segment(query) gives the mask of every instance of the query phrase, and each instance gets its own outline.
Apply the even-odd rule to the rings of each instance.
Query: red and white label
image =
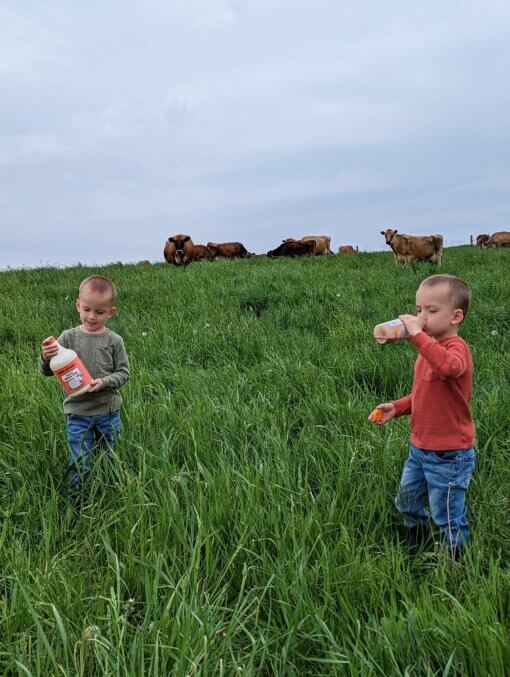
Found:
[[[77,357],[68,364],[55,372],[55,375],[63,387],[67,395],[74,395],[91,384],[92,378],[87,369],[79,357]]]

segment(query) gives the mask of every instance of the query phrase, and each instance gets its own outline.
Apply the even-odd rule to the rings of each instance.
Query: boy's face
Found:
[[[416,295],[417,317],[423,321],[423,329],[427,335],[438,340],[452,336],[457,334],[458,328],[463,319],[463,312],[460,308],[455,308],[451,299],[448,284],[439,284],[441,285],[431,286],[425,285],[418,288]]]
[[[111,304],[111,296],[108,294],[100,294],[91,290],[87,287],[84,287],[76,301],[76,307],[79,313],[83,330],[88,333],[101,333],[105,328],[105,323],[112,317],[116,310]]]

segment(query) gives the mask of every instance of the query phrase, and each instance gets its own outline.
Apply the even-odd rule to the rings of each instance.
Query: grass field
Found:
[[[0,674],[38,675],[297,674],[394,675],[506,675],[510,664],[510,488],[510,250],[483,251],[463,246],[445,250],[442,271],[463,276],[473,289],[473,304],[461,332],[472,348],[475,365],[473,411],[477,428],[477,468],[467,497],[474,547],[460,566],[439,552],[413,555],[396,538],[397,515],[392,503],[407,452],[409,424],[404,417],[379,430],[366,419],[375,404],[409,393],[416,352],[407,342],[382,348],[371,339],[374,324],[414,310],[414,293],[421,279],[438,271],[426,264],[397,268],[390,253],[279,260],[254,259],[191,265],[185,272],[161,263],[150,267],[114,264],[98,271],[114,279],[119,291],[118,313],[109,326],[125,338],[133,377],[124,389],[123,434],[113,460],[100,459],[76,509],[65,492],[66,443],[59,385],[37,373],[39,341],[79,322],[73,304],[80,279],[99,270],[84,267],[0,272],[0,592]]]

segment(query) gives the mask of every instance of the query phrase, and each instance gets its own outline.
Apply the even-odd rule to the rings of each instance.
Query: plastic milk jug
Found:
[[[397,319],[378,324],[374,329],[374,337],[377,342],[382,345],[393,342],[397,340],[406,338],[408,334],[405,324],[402,320]]]
[[[55,342],[58,347],[58,351],[56,355],[52,357],[49,363],[50,368],[64,388],[66,395],[73,397],[87,392],[91,386],[92,377],[83,363],[75,351],[64,347],[59,344],[54,337],[50,337],[44,341],[45,346]]]

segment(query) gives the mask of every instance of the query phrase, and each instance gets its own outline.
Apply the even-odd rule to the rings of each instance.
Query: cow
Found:
[[[332,254],[330,246],[331,241],[331,237],[326,235],[314,235],[310,236],[303,236],[300,240],[296,240],[293,238],[288,238],[285,240],[283,240],[284,243],[294,241],[306,242],[313,241],[315,242],[315,255],[323,255]]]
[[[144,259],[137,261],[137,265],[144,265],[151,264],[150,260]]]
[[[177,266],[187,266],[193,259],[193,242],[190,235],[183,234],[177,234],[168,238],[164,248],[164,257],[167,262]]]
[[[441,261],[443,244],[443,235],[437,234],[426,236],[413,236],[402,234],[398,234],[398,230],[388,229],[385,231],[380,231],[385,238],[386,242],[394,252],[396,262],[405,263],[413,260],[429,262],[441,265]]]
[[[315,244],[315,255],[325,255],[333,253],[330,248],[330,244],[331,238],[328,236],[305,236],[297,241],[295,238],[289,238],[282,240],[283,243],[298,242],[308,242],[313,241]]]
[[[491,237],[487,234],[479,234],[476,239],[476,245],[480,247],[483,247],[489,239]]]
[[[487,248],[504,247],[510,247],[510,231],[499,231],[492,234],[483,246]]]
[[[250,252],[249,253],[241,242],[233,242],[219,243],[209,242],[207,246],[211,254],[214,259],[220,257],[232,259],[235,258],[248,258],[252,256]]]
[[[343,245],[339,247],[338,253],[343,254],[353,253],[357,253],[357,249],[356,249],[351,245]]]
[[[215,260],[207,246],[199,244],[193,244],[192,259],[194,261],[212,261]]]
[[[267,257],[273,257],[288,256],[292,257],[314,255],[315,253],[315,240],[305,242],[298,240],[290,239],[281,243],[276,249],[267,252]]]

